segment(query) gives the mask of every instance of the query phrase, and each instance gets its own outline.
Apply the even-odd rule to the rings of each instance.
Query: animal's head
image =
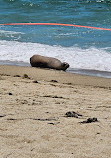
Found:
[[[66,71],[65,70],[69,67],[69,64],[65,62],[63,62],[62,65],[62,70]]]

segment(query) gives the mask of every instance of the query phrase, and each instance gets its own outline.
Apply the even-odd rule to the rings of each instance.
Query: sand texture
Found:
[[[107,79],[101,78],[78,75],[68,73],[60,71],[52,70],[47,70],[28,67],[12,66],[0,66],[0,158],[110,158],[111,156],[111,79]],[[74,117],[66,117],[65,113],[70,111],[73,111],[78,114]],[[89,118],[97,118],[98,121],[89,123],[85,122],[81,123]]]

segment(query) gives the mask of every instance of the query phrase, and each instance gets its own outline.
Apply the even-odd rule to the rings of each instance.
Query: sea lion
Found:
[[[59,70],[61,70],[65,71],[69,66],[69,64],[65,62],[62,63],[61,61],[55,58],[42,56],[40,55],[33,55],[30,59],[30,63],[32,67],[35,67],[48,68]]]

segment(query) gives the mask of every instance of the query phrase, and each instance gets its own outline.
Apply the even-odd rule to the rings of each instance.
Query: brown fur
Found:
[[[49,68],[59,70],[64,70],[65,71],[69,66],[69,64],[65,62],[62,63],[61,61],[55,58],[42,56],[40,55],[33,55],[30,59],[30,63],[32,67],[36,67]]]

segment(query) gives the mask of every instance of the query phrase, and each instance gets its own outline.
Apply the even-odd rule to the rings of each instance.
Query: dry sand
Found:
[[[101,78],[78,75],[68,73],[60,71],[39,69],[35,68],[28,67],[6,66],[0,66],[0,158],[110,158],[111,156],[111,79],[107,79]],[[69,111],[74,111],[82,115],[77,118],[73,117],[65,117],[65,113]],[[79,123],[93,117],[97,118],[99,122],[85,123]]]

